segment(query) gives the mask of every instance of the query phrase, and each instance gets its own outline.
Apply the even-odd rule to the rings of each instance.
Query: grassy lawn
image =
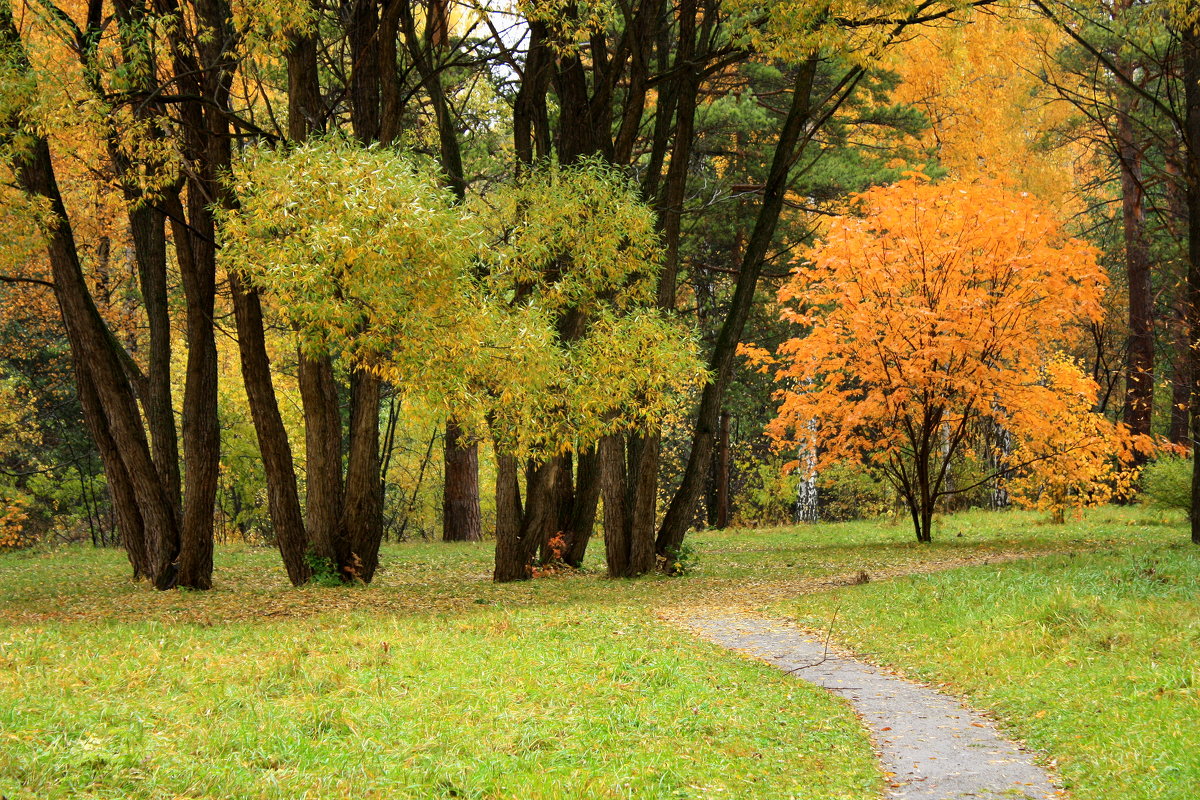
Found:
[[[943,520],[932,546],[918,548],[905,524],[871,523],[697,534],[699,569],[687,578],[610,581],[603,578],[599,541],[583,573],[500,587],[490,583],[490,546],[419,543],[388,545],[377,581],[369,587],[291,589],[270,550],[234,546],[219,548],[215,591],[159,593],[129,581],[123,553],[82,548],[0,555],[0,795],[14,798],[383,798],[873,798],[883,786],[868,741],[845,706],[821,691],[685,635],[658,619],[680,609],[708,605],[765,608],[822,619],[838,604],[838,635],[859,644],[886,630],[891,654],[872,639],[871,652],[970,688],[969,675],[986,687],[1011,668],[1010,695],[1031,687],[1027,705],[980,693],[979,702],[1029,717],[1021,732],[1058,757],[1084,797],[1085,783],[1071,768],[1077,751],[1111,751],[1090,767],[1113,786],[1157,764],[1157,795],[1198,775],[1183,758],[1197,706],[1184,651],[1195,649],[1197,560],[1182,546],[1182,526],[1141,510],[1111,510],[1067,526],[1046,526],[1029,514],[967,514]],[[976,602],[944,603],[924,617],[905,616],[896,599],[944,580],[965,582],[942,592],[947,598],[963,593],[976,573],[998,602],[1016,590],[1059,594],[1064,623],[1010,623],[1024,637],[1038,634],[1043,658],[1014,638],[1021,658],[951,653],[951,627],[960,625],[964,636],[1000,612],[977,610]],[[1106,744],[1082,740],[1095,727],[1113,727],[1114,697],[1140,692],[1163,712]],[[1101,576],[1106,565],[1131,577],[1117,586],[1129,603],[1125,625],[1074,583],[1072,565]],[[1101,626],[1126,632],[1092,662],[1058,656],[1057,641]],[[1145,664],[1138,682],[1106,683],[1111,653],[1140,653]],[[1068,703],[1045,700],[1054,691],[1079,695],[1078,726],[1056,739],[1044,734]],[[1040,662],[1042,674],[1057,663],[1066,683],[1042,691],[1021,668]],[[1006,601],[1037,616],[1053,607],[1033,593]],[[901,575],[984,561],[992,564],[909,579]],[[875,580],[852,591],[837,590],[862,569]],[[1034,565],[1007,560],[1026,555],[1046,556]],[[944,636],[923,629],[936,617]],[[993,576],[1016,576],[1005,589]],[[1168,748],[1171,729],[1183,740]]]
[[[1079,549],[1026,561],[967,567],[834,591],[775,604],[774,614],[794,617],[816,629],[834,620],[834,638],[873,660],[896,667],[911,677],[944,684],[969,696],[975,706],[990,709],[1014,734],[1053,756],[1073,797],[1132,800],[1192,800],[1200,795],[1200,550],[1187,542],[1182,524],[1167,541],[1147,528],[1133,527],[1126,543]],[[1121,512],[1101,512],[1094,515],[1120,525]]]

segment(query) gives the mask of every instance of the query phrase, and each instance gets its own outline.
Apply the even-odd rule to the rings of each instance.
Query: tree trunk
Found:
[[[579,455],[576,473],[575,493],[570,520],[565,530],[566,550],[563,560],[570,566],[577,568],[582,566],[589,541],[593,531],[601,490],[601,471],[598,450],[594,447]]]
[[[72,352],[76,383],[85,422],[97,447],[104,470],[113,510],[125,549],[133,570],[133,579],[153,579],[156,567],[154,544],[145,530],[135,491],[120,455],[119,449],[112,437],[89,370]]]
[[[1187,292],[1190,345],[1188,356],[1192,379],[1191,394],[1189,403],[1192,440],[1192,476],[1190,525],[1192,542],[1200,545],[1200,513],[1195,513],[1195,509],[1200,508],[1200,31],[1195,23],[1187,22],[1182,33],[1181,54],[1185,107],[1184,129],[1186,160],[1185,170],[1188,220],[1188,251]]]
[[[217,412],[218,382],[217,357],[213,325],[215,293],[215,227],[209,207],[210,197],[206,192],[217,182],[193,180],[188,185],[188,224],[175,224],[175,234],[180,272],[186,300],[186,327],[187,355],[182,422],[182,435],[186,484],[184,489],[181,531],[178,553],[178,585],[198,589],[211,589],[213,546],[213,516],[219,472],[220,440]]]
[[[518,477],[518,467],[516,458],[496,452],[497,473],[495,493],[496,509],[496,550],[494,572],[494,580],[499,583],[530,578],[528,563],[524,560],[519,535],[523,515]]]
[[[298,357],[298,379],[305,422],[306,464],[306,527],[313,554],[336,567],[348,563],[350,549],[343,525],[342,425],[338,389],[330,357],[323,354],[310,356],[300,353]]]
[[[1154,361],[1153,298],[1150,256],[1146,235],[1144,188],[1142,182],[1142,151],[1135,139],[1131,104],[1126,91],[1119,102],[1117,140],[1121,184],[1123,231],[1128,288],[1129,336],[1126,354],[1126,385],[1124,421],[1133,434],[1150,435],[1154,387]]]
[[[478,446],[476,442],[464,443],[462,430],[452,417],[446,424],[444,454],[443,541],[480,541],[482,537],[478,469]]]
[[[626,490],[627,480],[624,446],[621,436],[615,434],[606,436],[600,441],[599,449],[604,507],[604,538],[607,569],[609,577],[627,577],[630,573],[630,527],[629,522],[632,516],[628,503]]]
[[[550,140],[546,96],[553,68],[548,42],[548,22],[533,19],[529,24],[529,43],[523,77],[514,101],[513,136],[515,153],[518,164],[524,166],[531,165],[536,158],[544,158],[549,154]]]
[[[145,202],[144,198],[127,197],[128,202],[135,203],[128,215],[148,327],[148,349],[147,396],[144,401],[145,413],[150,432],[153,458],[166,490],[174,502],[178,503],[182,492],[179,465],[179,451],[173,406],[171,382],[171,324],[168,300],[165,218],[161,210]]]
[[[292,450],[280,413],[272,377],[270,360],[266,348],[261,302],[256,290],[246,284],[239,274],[233,273],[229,277],[237,328],[241,371],[264,468],[268,497],[268,508],[276,540],[285,569],[292,584],[297,586],[306,582],[312,575],[305,557],[308,546],[308,539],[301,513]]]
[[[621,435],[610,435],[603,438],[599,446],[604,504],[604,527],[608,573],[610,577],[633,577],[653,570],[656,563],[654,524],[659,439],[655,436],[640,436],[630,435],[627,445]]]
[[[351,412],[347,466],[342,520],[350,546],[349,560],[338,563],[339,571],[348,578],[370,583],[378,564],[378,558],[383,532],[382,507],[382,486],[380,481],[379,422],[382,385],[380,379],[365,370],[357,369],[351,376]]]
[[[555,458],[539,464],[530,463],[526,469],[528,501],[522,514],[515,457],[497,455],[497,543],[494,578],[497,583],[532,578],[532,562],[539,546],[546,538],[546,531],[555,523],[557,510],[553,501],[554,494],[552,488],[557,480],[559,463]]]
[[[796,159],[810,115],[811,97],[818,61],[815,55],[797,69],[789,111],[776,146],[756,223],[747,243],[730,308],[719,333],[708,365],[714,379],[704,387],[693,433],[691,450],[682,481],[671,502],[658,533],[656,548],[661,556],[679,548],[692,522],[696,506],[702,492],[712,450],[718,416],[726,388],[731,378],[734,355],[751,308],[759,274],[776,229],[789,181],[790,168]]]

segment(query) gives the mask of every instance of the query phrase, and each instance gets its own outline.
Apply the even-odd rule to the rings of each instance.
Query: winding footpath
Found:
[[[1001,736],[994,723],[946,694],[894,676],[874,666],[828,650],[825,643],[782,622],[709,612],[679,620],[696,634],[722,646],[757,657],[778,668],[846,698],[870,730],[891,788],[888,796],[908,800],[957,800],[971,798],[1000,798],[1038,800],[1061,797],[1047,772],[1035,764],[1030,754]]]

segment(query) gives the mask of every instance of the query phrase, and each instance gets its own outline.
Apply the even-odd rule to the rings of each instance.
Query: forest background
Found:
[[[1056,345],[1096,383],[1092,411],[1187,452],[1196,437],[1200,279],[1200,66],[1194,9],[1186,3],[747,3],[706,1],[500,5],[363,0],[340,3],[12,2],[1,4],[4,246],[0,258],[0,533],[6,546],[83,539],[126,547],[135,573],[160,586],[210,587],[213,543],[233,539],[278,545],[290,579],[371,580],[383,539],[496,537],[496,579],[525,579],[551,564],[579,565],[595,526],[602,528],[609,573],[629,576],[678,563],[688,529],[888,513],[898,495],[851,460],[821,465],[816,508],[804,504],[805,479],[763,430],[780,413],[773,376],[737,355],[740,342],[774,351],[804,328],[781,316],[777,293],[834,216],[853,215],[859,194],[911,176],[999,187],[1052,208],[1064,232],[1092,244],[1107,275],[1103,308]],[[993,480],[983,441],[946,464],[953,486],[938,510],[1006,504],[1010,485]]]

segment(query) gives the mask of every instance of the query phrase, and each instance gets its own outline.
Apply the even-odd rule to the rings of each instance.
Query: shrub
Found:
[[[1143,473],[1143,489],[1146,500],[1152,507],[1171,509],[1179,509],[1191,514],[1191,497],[1192,463],[1191,459],[1177,456],[1163,456],[1146,466]]]
[[[860,465],[842,461],[825,466],[818,474],[819,513],[821,521],[844,521],[881,516],[889,512],[893,501],[893,492],[885,482],[876,478]]]
[[[735,525],[749,527],[783,525],[792,522],[792,510],[796,500],[797,476],[795,472],[785,472],[783,458],[773,454],[763,461],[755,461],[756,454],[751,453],[746,459],[738,458],[737,471],[744,481],[736,498]]]
[[[27,517],[20,503],[16,501],[5,503],[0,499],[0,551],[26,547],[35,543],[35,539],[27,529],[25,524]]]

